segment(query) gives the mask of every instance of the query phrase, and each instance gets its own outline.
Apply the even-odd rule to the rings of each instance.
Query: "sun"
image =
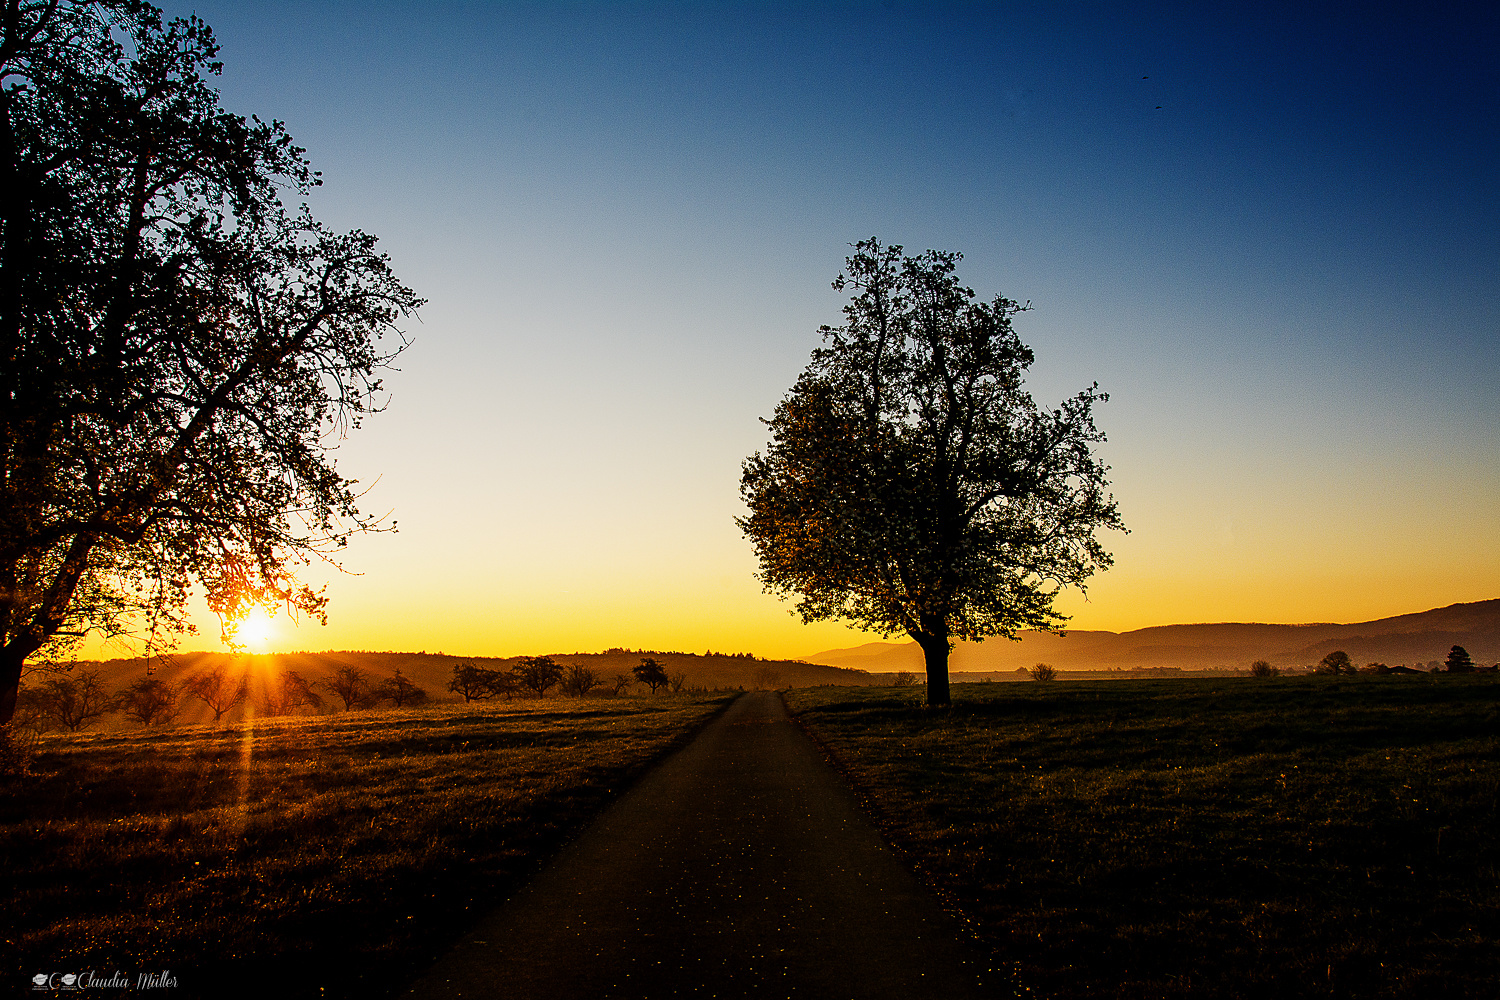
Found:
[[[231,633],[231,640],[235,645],[243,646],[255,651],[263,651],[270,643],[274,630],[271,619],[263,608],[255,607],[233,626]]]

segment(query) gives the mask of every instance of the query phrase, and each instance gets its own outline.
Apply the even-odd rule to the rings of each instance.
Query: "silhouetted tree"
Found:
[[[675,671],[668,674],[668,682],[671,693],[675,694],[680,693],[685,685],[687,678],[686,672],[682,671]]]
[[[1276,677],[1280,673],[1279,669],[1273,666],[1268,661],[1258,660],[1251,663],[1249,672],[1252,677]]]
[[[615,675],[611,683],[613,695],[617,697],[621,695],[633,685],[637,682],[634,677],[628,674],[620,673]]]
[[[521,688],[534,692],[537,698],[544,698],[547,690],[558,683],[562,677],[562,668],[549,657],[539,656],[537,657],[523,657],[512,669],[512,673]]]
[[[752,684],[756,689],[765,690],[774,690],[780,687],[782,679],[781,673],[777,670],[768,666],[757,667],[752,676]]]
[[[1473,673],[1475,668],[1472,658],[1465,648],[1455,644],[1450,650],[1445,662],[1446,671],[1450,673]]]
[[[649,686],[653,696],[658,688],[668,684],[668,678],[664,669],[658,661],[650,657],[643,657],[639,665],[632,669],[636,680]]]
[[[1048,664],[1044,663],[1037,663],[1027,671],[1033,679],[1039,682],[1045,682],[1055,680],[1057,672],[1055,668]]]
[[[314,689],[298,672],[289,670],[282,673],[273,684],[269,686],[262,708],[265,715],[278,716],[295,714],[305,707],[320,710],[323,705],[323,699]]]
[[[899,688],[911,687],[917,685],[917,677],[914,672],[902,670],[896,673],[893,680],[892,685]]]
[[[374,688],[367,674],[358,667],[346,666],[338,669],[324,684],[325,689],[342,701],[346,711],[369,707],[374,702]]]
[[[203,701],[214,713],[214,723],[219,722],[223,715],[243,702],[248,696],[248,680],[243,676],[237,681],[230,678],[227,667],[222,664],[214,668],[193,674],[184,683],[184,691]]]
[[[326,599],[293,578],[297,558],[339,546],[353,533],[375,526],[356,509],[357,493],[328,458],[328,448],[379,400],[379,373],[399,350],[379,344],[421,302],[393,276],[372,235],[335,233],[281,203],[283,192],[301,201],[320,182],[281,124],[229,114],[207,80],[221,69],[212,31],[194,16],[164,23],[159,10],[139,0],[8,0],[0,14],[0,474],[0,725],[11,717],[23,664],[99,633],[107,637],[143,630],[168,637],[187,628],[185,601],[195,582],[225,623],[253,605],[286,605],[321,618]]]
[[[574,664],[565,669],[560,684],[563,693],[572,697],[584,697],[593,689],[601,684],[601,680],[592,669],[580,664]]]
[[[823,327],[824,342],[769,422],[772,445],[744,462],[741,493],[751,513],[737,522],[755,546],[766,590],[798,599],[797,610],[806,622],[843,617],[885,636],[905,632],[924,650],[929,704],[949,703],[948,659],[954,640],[1016,635],[1019,628],[1059,631],[1066,618],[1053,608],[1060,588],[1078,585],[1113,561],[1094,536],[1099,528],[1123,528],[1094,445],[1105,439],[1093,422],[1093,405],[1107,398],[1093,386],[1049,411],[1038,407],[1022,384],[1033,355],[1012,330],[1012,318],[1026,307],[1004,297],[982,302],[953,275],[960,254],[931,251],[914,258],[872,239],[857,244],[834,288],[855,290],[840,328]]]
[[[146,677],[134,683],[121,692],[118,698],[118,705],[124,714],[146,726],[169,723],[175,718],[179,710],[180,689],[158,677]]]
[[[116,700],[105,691],[100,681],[100,673],[96,670],[86,670],[73,677],[56,677],[48,679],[41,687],[38,693],[37,704],[43,718],[56,722],[70,731],[75,731],[116,710]]]
[[[421,704],[428,699],[428,692],[404,676],[398,667],[393,677],[383,681],[375,691],[375,699],[391,702],[397,708]]]
[[[1321,675],[1357,674],[1357,670],[1347,652],[1340,650],[1327,654],[1316,667],[1314,673]]]

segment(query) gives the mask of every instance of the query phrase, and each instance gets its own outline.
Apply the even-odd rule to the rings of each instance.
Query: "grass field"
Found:
[[[811,688],[787,693],[788,704],[852,777],[890,838],[961,913],[1026,995],[1049,997],[1494,997],[1500,978],[1500,813],[1500,685],[1494,678],[1441,676],[1133,681],[959,686],[948,712],[920,708],[920,690]]]
[[[0,778],[0,942],[0,981],[20,991],[40,972],[172,971],[180,984],[172,996],[383,996],[404,986],[483,912],[492,907],[649,764],[683,741],[724,704],[725,697],[677,697],[505,703],[480,710],[459,707],[268,720],[255,724],[45,738],[30,776]]]

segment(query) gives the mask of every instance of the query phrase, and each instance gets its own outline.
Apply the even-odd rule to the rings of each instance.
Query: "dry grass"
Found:
[[[201,727],[45,738],[28,777],[0,778],[0,855],[6,859],[0,916],[4,982],[20,984],[37,972],[173,969],[181,985],[176,996],[381,996],[400,988],[652,762],[680,743],[718,710],[724,698],[686,697],[525,703],[272,720],[220,729]]]
[[[952,711],[929,711],[892,689],[815,689],[790,692],[788,701],[864,791],[891,839],[964,914],[1028,994],[1052,997],[1492,997],[1500,975],[1500,814],[1500,684],[1490,677],[1357,678],[1107,682],[958,687]]]

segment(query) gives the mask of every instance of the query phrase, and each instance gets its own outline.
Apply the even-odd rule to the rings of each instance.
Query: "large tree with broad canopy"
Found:
[[[924,650],[930,705],[949,702],[948,661],[953,640],[1015,635],[1020,628],[1059,631],[1066,620],[1053,606],[1058,593],[1112,564],[1095,532],[1123,526],[1094,446],[1105,439],[1093,420],[1093,405],[1108,398],[1094,385],[1050,410],[1037,406],[1022,382],[1034,355],[1012,330],[1012,319],[1026,307],[1004,297],[983,302],[954,275],[960,254],[934,251],[915,256],[873,239],[857,243],[834,289],[852,291],[843,326],[822,328],[824,342],[769,421],[771,445],[744,462],[741,493],[750,513],[737,521],[754,546],[766,590],[795,600],[804,621],[845,619],[886,635],[906,633]]]
[[[395,325],[421,303],[394,275],[370,234],[332,232],[282,197],[304,197],[320,180],[280,123],[227,113],[207,79],[220,71],[213,32],[196,17],[164,21],[159,10],[138,0],[0,0],[0,724],[10,719],[23,666],[29,658],[54,656],[86,635],[171,634],[185,629],[184,598],[197,585],[226,624],[256,604],[321,615],[324,597],[296,580],[296,567],[375,523],[357,510],[354,483],[337,472],[327,447],[379,403],[379,373],[405,342]]]

